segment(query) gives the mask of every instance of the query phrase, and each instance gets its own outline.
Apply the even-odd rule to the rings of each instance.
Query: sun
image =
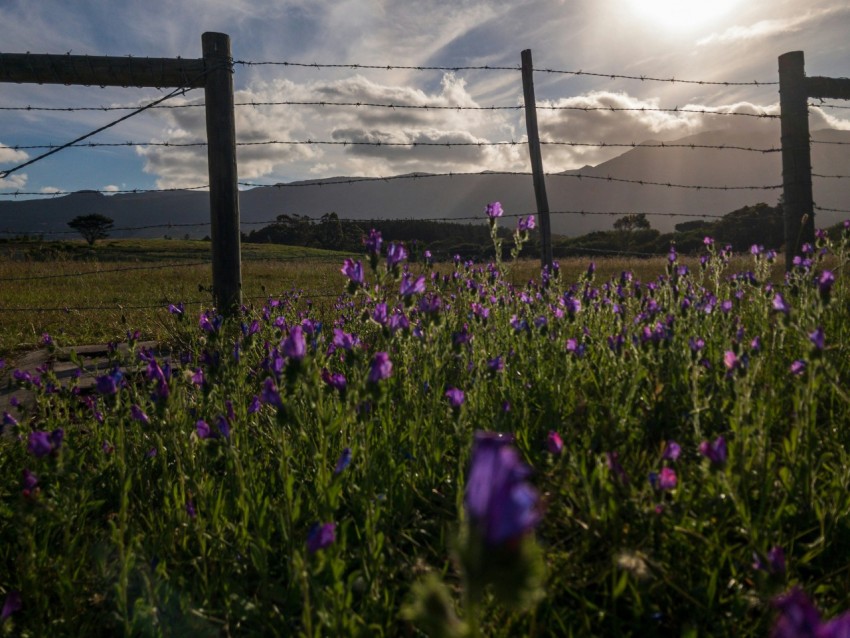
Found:
[[[738,4],[740,0],[629,0],[633,10],[639,17],[659,27],[672,31],[687,31],[710,26],[718,19],[729,13]]]

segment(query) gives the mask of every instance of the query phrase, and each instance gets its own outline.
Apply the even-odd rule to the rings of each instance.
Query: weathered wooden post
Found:
[[[804,242],[814,242],[814,217],[811,172],[811,160],[807,102],[808,98],[804,66],[804,55],[802,50],[783,54],[779,58],[779,69],[783,182],[783,202],[786,270],[790,270],[795,256]]]
[[[538,131],[535,96],[533,82],[533,67],[531,49],[521,51],[523,90],[524,94],[525,114],[529,151],[533,177],[533,182],[540,224],[541,240],[541,262],[543,266],[551,268],[553,263],[553,257],[549,208]]]
[[[233,87],[230,39],[226,34],[207,32],[202,35],[203,58],[207,66],[205,89],[206,124],[208,149],[213,283],[213,294],[217,308],[224,312],[231,312],[241,305],[241,244]]]

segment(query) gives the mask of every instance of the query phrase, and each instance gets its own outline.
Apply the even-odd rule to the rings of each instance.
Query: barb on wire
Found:
[[[846,214],[850,214],[850,210],[846,209],[839,209],[823,207],[816,205],[812,206],[816,210],[824,212],[830,212]]]
[[[327,64],[280,61],[254,61],[238,60],[233,63],[245,66],[278,66],[301,67],[320,69],[339,69],[396,70],[437,71],[457,72],[466,70],[485,71],[521,71],[521,66],[427,66],[395,65],[339,64]],[[562,70],[546,68],[534,68],[535,72],[543,73],[598,77],[612,79],[627,79],[631,80],[721,86],[761,86],[778,85],[777,81],[749,81],[741,82],[679,79],[673,78],[663,78],[640,75],[629,75],[595,72],[589,72],[581,70]]]
[[[850,179],[850,175],[833,174],[833,175],[822,174],[812,173],[811,177],[815,178],[832,179]]]

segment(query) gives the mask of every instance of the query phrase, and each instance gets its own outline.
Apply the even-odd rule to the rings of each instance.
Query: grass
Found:
[[[36,343],[47,330],[60,346],[140,329],[142,338],[166,336],[177,346],[169,361],[131,344],[130,354],[112,353],[115,368],[99,378],[96,391],[59,383],[50,370],[12,376],[36,401],[7,413],[0,439],[0,596],[13,612],[0,627],[8,635],[303,635],[482,635],[766,635],[775,621],[775,596],[799,586],[828,619],[850,608],[850,458],[847,245],[823,241],[830,261],[815,255],[784,282],[764,255],[735,258],[712,246],[704,261],[601,262],[591,276],[584,261],[562,265],[560,277],[543,286],[533,263],[409,265],[407,284],[423,276],[424,291],[403,296],[399,287],[404,266],[365,265],[365,287],[340,274],[340,254],[319,268],[315,259],[245,262],[245,294],[252,306],[230,320],[198,305],[172,315],[161,306],[196,297],[207,268],[144,271],[145,278],[105,272],[68,294],[67,280],[34,280],[40,290],[25,300],[2,288],[2,303],[40,304],[152,302],[138,320],[110,325],[107,313],[56,315],[65,333],[46,329],[40,312],[26,314],[32,325],[4,339],[4,348]],[[503,485],[484,517],[467,507],[467,480],[476,471],[487,488]],[[486,467],[474,451],[477,431],[502,432],[513,438]],[[6,278],[39,264],[6,261]],[[67,262],[45,266],[45,274],[93,265]],[[505,540],[493,541],[495,529],[507,529]]]

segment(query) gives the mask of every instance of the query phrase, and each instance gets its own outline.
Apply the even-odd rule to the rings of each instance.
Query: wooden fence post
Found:
[[[783,202],[786,270],[791,270],[794,256],[798,254],[802,244],[806,242],[814,243],[814,211],[811,175],[811,159],[807,101],[808,97],[804,66],[804,53],[800,50],[779,55],[779,69],[783,182]]]
[[[533,81],[533,67],[531,49],[521,51],[523,88],[524,96],[526,125],[529,151],[533,177],[533,182],[540,224],[541,242],[541,266],[552,268],[553,258],[548,198],[547,197],[538,130],[535,97]]]
[[[209,172],[213,289],[216,306],[221,311],[227,313],[237,310],[241,303],[241,244],[233,87],[230,39],[226,34],[207,32],[202,35],[203,58],[207,66],[205,95]]]

